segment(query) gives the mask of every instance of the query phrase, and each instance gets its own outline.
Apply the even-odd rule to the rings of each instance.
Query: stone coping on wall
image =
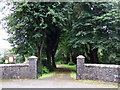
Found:
[[[0,67],[19,67],[17,66],[22,67],[26,67],[24,66],[29,67],[29,64],[0,64]]]
[[[90,67],[99,67],[112,68],[120,68],[120,65],[108,64],[84,64],[85,66]]]

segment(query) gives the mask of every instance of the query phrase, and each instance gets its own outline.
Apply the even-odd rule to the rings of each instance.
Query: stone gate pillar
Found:
[[[80,54],[77,58],[77,73],[76,78],[77,80],[82,79],[82,76],[84,72],[84,69],[85,57],[81,55]]]
[[[36,79],[37,77],[37,61],[38,57],[34,56],[33,56],[29,57],[28,61],[29,59],[29,63],[30,75],[31,80],[32,79]]]

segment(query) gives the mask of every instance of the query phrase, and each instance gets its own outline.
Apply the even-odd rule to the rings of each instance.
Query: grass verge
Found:
[[[74,79],[76,79],[76,72],[73,72],[73,70],[70,74],[70,76]]]
[[[38,75],[38,79],[41,79],[46,78],[52,76],[58,72],[51,72],[49,73],[41,75],[43,76]]]
[[[76,65],[72,65],[64,64],[63,65],[71,70],[75,70],[76,72]]]

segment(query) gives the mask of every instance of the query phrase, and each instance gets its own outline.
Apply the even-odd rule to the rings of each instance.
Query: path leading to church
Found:
[[[58,65],[58,68],[54,71],[58,72],[56,74],[50,77],[43,79],[44,80],[69,80],[67,81],[72,80],[76,80],[74,79],[71,77],[70,76],[70,72],[75,70],[72,70],[62,65]]]

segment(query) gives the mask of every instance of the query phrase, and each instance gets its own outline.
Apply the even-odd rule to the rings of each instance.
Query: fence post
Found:
[[[84,69],[85,57],[81,55],[80,54],[77,58],[77,73],[76,78],[77,80],[82,79],[82,76],[84,72]]]
[[[29,60],[30,75],[31,80],[32,79],[36,79],[37,77],[37,61],[38,57],[34,56],[30,56],[32,57],[29,57],[28,61]]]

